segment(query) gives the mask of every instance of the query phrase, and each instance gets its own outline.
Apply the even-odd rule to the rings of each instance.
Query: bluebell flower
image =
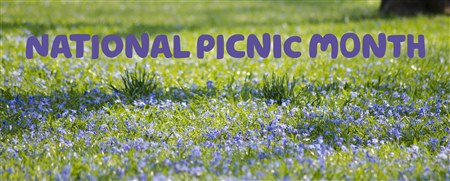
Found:
[[[70,177],[71,171],[71,165],[65,165],[62,169],[61,174],[61,178],[64,180],[68,180],[72,177]]]
[[[155,174],[155,175],[152,179],[152,181],[166,181],[170,179],[168,178],[164,175],[165,174],[160,173],[159,173]]]
[[[435,138],[430,138],[429,140],[429,144],[433,150],[434,152],[436,150],[439,143],[439,140]]]
[[[214,88],[213,81],[209,80],[207,82],[207,88],[209,89],[213,89]]]
[[[198,158],[202,155],[201,150],[202,149],[198,146],[197,145],[193,146],[193,147],[191,151],[191,158]]]

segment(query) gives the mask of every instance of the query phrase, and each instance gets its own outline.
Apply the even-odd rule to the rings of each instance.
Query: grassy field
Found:
[[[81,179],[104,180],[129,179],[149,180],[183,179],[294,180],[390,180],[450,180],[450,48],[449,44],[450,20],[448,16],[384,17],[377,14],[378,1],[235,2],[121,2],[23,2],[1,1],[0,122],[0,180],[76,180]],[[376,35],[381,32],[388,34],[424,34],[427,52],[425,58],[408,58],[403,48],[401,57],[393,58],[391,44],[384,58],[364,58],[360,55],[351,59],[340,56],[336,59],[330,59],[329,52],[322,52],[314,59],[303,56],[299,58],[232,58],[216,59],[214,53],[207,54],[205,59],[190,58],[180,59],[126,57],[90,59],[37,57],[30,59],[25,58],[26,39],[31,36],[85,33],[102,36],[113,34],[121,35],[149,33],[151,39],[157,34],[180,35],[183,48],[195,52],[196,39],[200,34],[223,35],[277,33],[284,37],[299,35],[306,41],[293,47],[306,53],[308,49],[307,40],[314,34],[333,33],[339,37],[346,32]],[[133,77],[134,70],[142,76],[145,69],[149,76],[139,83],[139,77]],[[133,84],[137,90],[125,89],[124,84]],[[90,58],[88,45],[85,56]]]

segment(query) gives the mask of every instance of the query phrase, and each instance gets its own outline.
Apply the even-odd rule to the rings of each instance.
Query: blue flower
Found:
[[[70,178],[71,170],[71,166],[69,165],[65,165],[62,170],[61,173],[61,178],[64,180],[69,180]]]
[[[438,139],[434,138],[430,138],[429,140],[429,144],[432,148],[434,152],[437,148],[439,141]]]
[[[207,82],[207,88],[209,89],[213,89],[214,88],[213,81],[209,80]]]

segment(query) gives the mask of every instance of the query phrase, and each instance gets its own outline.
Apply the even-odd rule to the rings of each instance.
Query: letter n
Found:
[[[43,34],[41,40],[42,38],[42,45],[39,41],[35,36],[30,37],[27,39],[26,50],[26,58],[30,59],[33,58],[33,47],[39,55],[43,56],[47,56],[48,54],[48,34]]]

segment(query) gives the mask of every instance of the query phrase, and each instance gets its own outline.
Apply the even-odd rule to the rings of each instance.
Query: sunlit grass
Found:
[[[264,179],[319,180],[390,180],[410,179],[415,180],[444,180],[450,177],[448,172],[450,75],[449,19],[445,16],[383,17],[377,14],[378,2],[373,1],[237,2],[132,2],[18,2],[6,1],[1,3],[0,57],[0,180],[61,179],[88,179],[92,176],[99,180],[120,179],[149,179],[163,174],[173,180],[188,179],[217,180],[230,178],[252,180]],[[90,43],[86,44],[85,58],[38,57],[25,59],[26,38],[33,35],[38,36],[44,33],[52,37],[61,34],[87,33],[100,35],[117,34],[123,37],[130,34],[150,33],[151,40],[156,34],[180,35],[182,48],[195,53],[196,40],[200,34],[222,35],[241,34],[254,34],[259,37],[264,33],[279,34],[284,38],[294,35],[301,36],[303,41],[292,48],[303,53],[302,57],[293,59],[286,56],[276,59],[271,55],[267,58],[232,58],[216,59],[214,53],[206,53],[205,59],[197,59],[195,54],[186,59],[146,58],[120,56],[113,59],[101,55],[99,59],[90,59]],[[319,52],[317,59],[308,57],[308,40],[314,34],[333,33],[338,37],[347,32],[353,32],[361,36],[367,33],[374,35],[379,33],[425,35],[426,58],[407,58],[405,46],[399,59],[392,56],[392,45],[388,45],[385,57],[330,58],[330,52]],[[245,46],[238,43],[235,48],[244,50]],[[71,42],[72,52],[76,45]]]

